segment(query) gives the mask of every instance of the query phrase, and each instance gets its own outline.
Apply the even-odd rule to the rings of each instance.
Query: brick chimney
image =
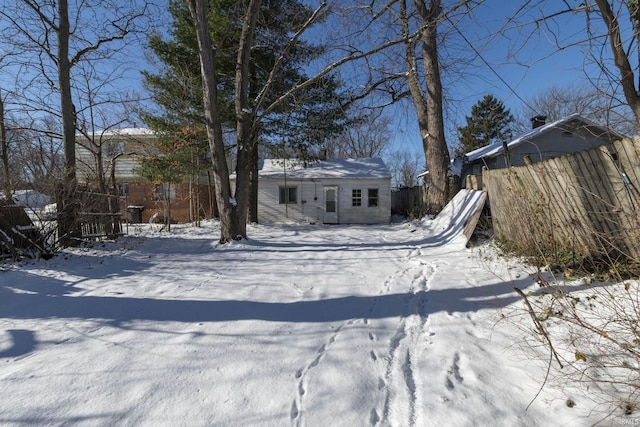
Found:
[[[547,116],[542,115],[538,115],[532,118],[531,117],[532,129],[535,129],[542,126],[546,124],[546,122]]]

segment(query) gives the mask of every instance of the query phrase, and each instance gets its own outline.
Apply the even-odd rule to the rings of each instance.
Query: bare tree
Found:
[[[547,122],[555,121],[576,113],[597,123],[607,125],[623,134],[630,135],[634,134],[637,128],[635,120],[630,119],[631,114],[616,114],[609,103],[602,101],[607,99],[606,91],[597,88],[583,83],[578,83],[565,86],[554,85],[534,95],[526,101],[528,105],[518,114],[519,134],[530,130],[531,109],[547,117]]]
[[[83,169],[90,173],[87,177],[93,188],[102,194],[117,194],[114,180],[110,178],[114,173],[117,158],[125,154],[117,149],[113,149],[105,135],[130,123],[135,123],[134,114],[139,102],[137,97],[124,90],[118,90],[113,87],[120,82],[125,82],[124,74],[126,70],[118,68],[111,69],[107,75],[102,74],[99,69],[91,63],[86,62],[77,65],[75,80],[76,106],[76,134],[83,138],[76,138],[76,144],[83,147],[92,156],[92,163]]]
[[[51,196],[55,196],[55,183],[62,176],[64,161],[62,141],[58,138],[59,132],[59,122],[50,116],[46,116],[41,123],[25,123],[21,126],[11,121],[8,126],[9,154],[11,161],[9,166],[12,176],[12,189],[25,188],[32,188],[41,193]]]
[[[390,131],[391,119],[382,109],[368,111],[364,108],[354,110],[362,115],[355,119],[343,132],[334,138],[327,140],[324,144],[325,153],[328,157],[341,158],[356,158],[381,157],[391,141],[392,136]]]
[[[10,5],[6,3],[0,9],[0,16],[7,23],[2,34],[19,53],[14,56],[14,62],[7,72],[12,74],[22,91],[21,98],[32,110],[49,112],[60,118],[65,159],[62,196],[59,208],[59,232],[64,244],[71,244],[78,233],[74,197],[77,185],[75,149],[75,135],[77,128],[77,114],[73,98],[75,80],[72,70],[84,61],[114,60],[114,54],[123,48],[122,40],[141,29],[138,24],[148,10],[148,2],[142,0],[125,5],[120,2],[106,1],[85,1],[73,4],[71,9],[67,0],[41,2],[34,0],[20,0]],[[53,109],[49,107],[56,104],[60,107]],[[52,102],[56,97],[58,102]]]
[[[418,156],[414,153],[403,150],[398,150],[391,153],[388,157],[388,165],[391,171],[392,179],[392,185],[397,188],[408,187],[413,187],[419,184],[419,175],[424,172],[425,169],[423,156]]]
[[[560,55],[570,48],[581,48],[584,55],[584,61],[573,66],[584,73],[584,86],[591,86],[587,91],[577,90],[584,101],[593,96],[598,96],[597,103],[600,107],[596,113],[600,121],[622,130],[629,129],[629,125],[623,124],[627,116],[632,116],[636,128],[640,127],[640,87],[637,63],[640,53],[638,38],[640,34],[640,14],[637,0],[624,1],[600,0],[593,2],[558,2],[546,0],[529,1],[518,8],[501,30],[508,44],[506,61],[517,65],[529,67],[554,55]],[[587,107],[584,103],[570,102],[577,107]],[[532,114],[546,114],[542,110]]]
[[[370,1],[360,5],[360,10],[368,12],[370,19],[367,28],[369,35],[368,44],[377,45],[386,40],[399,40],[398,49],[380,51],[377,57],[367,58],[367,70],[364,74],[368,79],[363,84],[365,94],[373,94],[380,99],[386,99],[385,106],[407,99],[411,102],[418,126],[423,152],[432,182],[428,196],[427,207],[428,212],[437,212],[448,202],[449,192],[447,175],[450,162],[448,145],[446,140],[444,106],[445,98],[441,68],[443,62],[455,62],[452,57],[444,61],[442,53],[457,54],[443,49],[444,42],[453,35],[458,36],[452,29],[461,27],[465,18],[481,1],[464,0],[445,2],[438,0],[395,0],[380,2]]]
[[[621,6],[614,10],[614,1],[602,0],[595,0],[597,7],[597,12],[606,26],[606,32],[615,66],[618,70],[619,74],[619,82],[622,88],[626,100],[633,113],[637,123],[640,124],[640,96],[637,85],[637,71],[631,64],[630,55],[640,56],[640,46],[638,43],[638,36],[640,33],[640,11],[637,1],[630,1],[626,2],[628,17],[631,24],[631,28],[626,36],[623,36],[623,31],[624,25],[620,22],[621,14],[624,9]],[[633,46],[630,50],[629,43]]]
[[[448,11],[444,11],[441,0],[414,0],[413,3],[419,19],[418,31],[411,33],[410,16],[406,0],[400,0],[400,21],[405,42],[405,56],[409,89],[416,112],[428,169],[432,181],[427,198],[427,212],[438,213],[449,199],[448,181],[447,177],[450,158],[445,136],[445,130],[443,110],[443,91],[439,63],[438,48],[440,41],[438,37],[438,28]],[[424,87],[421,83],[421,78],[418,74],[420,57],[424,74]],[[462,7],[467,1],[458,3],[452,10]]]
[[[4,197],[8,198],[11,191],[11,184],[9,168],[8,147],[8,142],[6,132],[4,105],[3,94],[0,91],[0,153],[3,169],[2,187],[4,191]]]
[[[228,168],[225,155],[225,148],[217,94],[217,79],[215,50],[212,44],[209,31],[206,5],[203,0],[189,0],[188,6],[196,26],[203,84],[203,97],[206,127],[212,156],[214,181],[221,226],[220,242],[225,243],[238,238],[238,234],[242,237],[246,237],[246,228],[243,235],[239,222],[237,205],[231,197],[231,191]]]

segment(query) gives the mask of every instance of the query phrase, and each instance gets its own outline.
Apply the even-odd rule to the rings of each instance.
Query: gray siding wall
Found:
[[[386,223],[390,221],[391,204],[390,185],[390,179],[360,179],[354,180],[332,179],[317,179],[311,180],[287,179],[286,187],[296,187],[297,199],[295,204],[279,204],[279,188],[285,185],[284,180],[262,178],[259,185],[258,198],[259,203],[258,212],[259,221],[264,223],[287,222],[323,222],[324,212],[324,186],[338,186],[338,222],[344,224],[365,224]],[[368,189],[378,189],[378,207],[368,207],[367,197]],[[352,189],[362,189],[362,206],[352,207]]]
[[[79,179],[93,179],[96,175],[96,166],[95,159],[92,153],[84,147],[76,146],[76,157]],[[141,180],[141,178],[132,171],[139,166],[136,155],[129,155],[127,156],[121,156],[116,159],[116,164],[115,175],[118,182]],[[110,160],[103,155],[103,174],[109,175],[111,165]]]
[[[596,137],[590,134],[587,129],[583,129],[570,133],[566,133],[559,129],[554,129],[540,138],[521,144],[510,151],[511,166],[524,166],[524,157],[528,155],[533,162],[537,162],[561,156],[567,154],[583,151],[600,145],[609,144],[609,140]],[[489,168],[501,168],[505,167],[505,158],[502,154],[491,160],[493,164],[489,164]]]

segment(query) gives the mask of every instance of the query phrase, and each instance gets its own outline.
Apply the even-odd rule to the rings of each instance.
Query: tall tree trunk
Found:
[[[8,200],[10,199],[12,189],[11,184],[9,168],[8,151],[8,143],[6,134],[6,130],[4,114],[4,100],[2,99],[2,95],[0,92],[0,142],[2,162],[4,175],[3,178],[3,183],[2,185],[5,199]],[[2,203],[2,199],[0,197],[0,204]]]
[[[437,27],[442,10],[440,0],[431,0],[431,7],[427,10],[423,0],[414,0],[422,18],[423,28],[421,34],[423,61],[425,73],[427,96],[428,132],[422,134],[424,151],[431,180],[428,196],[428,212],[435,213],[440,211],[446,204],[449,198],[448,179],[448,170],[450,159],[445,137],[444,126],[442,86],[439,64],[437,44]]]
[[[250,178],[249,204],[248,209],[248,222],[253,223],[258,223],[258,189],[259,185],[258,178],[259,163],[258,142],[257,140],[252,142],[251,151],[249,158],[251,163]],[[258,87],[255,63],[252,60],[249,65],[250,67],[250,82],[249,97],[254,100],[258,97],[257,89]],[[257,138],[257,132],[254,131],[254,134]]]
[[[416,40],[410,37],[410,33],[407,14],[406,0],[400,0],[400,20],[405,41],[405,54],[408,70],[407,75],[410,93],[416,110],[430,182],[427,198],[427,212],[436,213],[442,209],[449,198],[447,172],[450,159],[444,133],[444,122],[442,104],[442,87],[438,61],[437,42],[437,28],[438,20],[442,11],[440,0],[431,0],[429,9],[423,0],[413,0],[422,22],[422,28],[419,34],[420,39]],[[423,90],[417,74],[418,69],[415,43],[420,42],[426,81],[426,95]]]
[[[79,237],[78,210],[76,193],[77,189],[75,146],[75,113],[72,100],[70,71],[71,65],[69,58],[69,42],[70,34],[68,0],[60,0],[58,4],[59,26],[57,31],[58,45],[58,72],[60,91],[64,154],[64,178],[61,197],[62,207],[59,206],[58,226],[60,239],[63,246],[67,246],[77,243],[76,237]]]
[[[250,186],[248,214],[248,221],[256,223],[258,222],[258,194],[259,184],[258,180],[259,164],[258,144],[253,142],[249,158],[250,162]]]
[[[235,75],[235,107],[238,154],[238,159],[236,169],[237,184],[236,191],[236,198],[238,206],[238,213],[244,228],[243,237],[246,237],[246,223],[249,218],[249,209],[252,199],[252,192],[258,188],[252,181],[255,177],[254,171],[257,167],[257,139],[253,131],[253,127],[256,116],[255,111],[250,102],[251,80],[251,57],[255,31],[261,4],[261,0],[251,0],[246,10],[242,30],[237,57]]]
[[[217,100],[217,84],[215,51],[210,37],[205,0],[189,0],[188,5],[196,27],[203,84],[204,113],[210,148],[212,155],[214,187],[221,227],[220,243],[226,243],[241,237],[246,237],[245,227],[239,228],[240,222],[246,222],[246,210],[245,217],[239,218],[237,206],[232,199],[231,194],[228,168],[225,155],[222,127]],[[241,184],[237,180],[237,186]]]

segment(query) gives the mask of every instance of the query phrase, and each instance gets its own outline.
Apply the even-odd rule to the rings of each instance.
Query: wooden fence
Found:
[[[391,191],[391,210],[392,214],[404,215],[415,218],[419,218],[424,215],[425,207],[425,192],[423,186],[417,186],[413,187],[407,187]]]
[[[74,203],[77,203],[75,220],[78,222],[72,227],[78,231],[77,238],[84,241],[90,241],[108,239],[113,239],[123,234],[122,221],[118,196],[107,194],[103,194],[82,190],[77,190],[74,195]],[[57,203],[58,209],[57,216],[57,220],[61,221],[61,213],[65,211],[61,207],[64,200],[60,191],[57,197]]]
[[[586,151],[549,160],[528,166],[487,171],[483,172],[483,179],[489,196],[495,237],[509,243],[509,247],[521,253],[533,255],[551,251],[566,251],[596,258],[604,256],[623,257],[640,261],[640,137],[615,142],[612,147],[601,146]]]
[[[35,227],[23,207],[14,205],[0,205],[0,259],[8,255],[14,260],[23,255],[37,256],[38,252],[42,255],[44,246],[43,237],[39,229]]]

